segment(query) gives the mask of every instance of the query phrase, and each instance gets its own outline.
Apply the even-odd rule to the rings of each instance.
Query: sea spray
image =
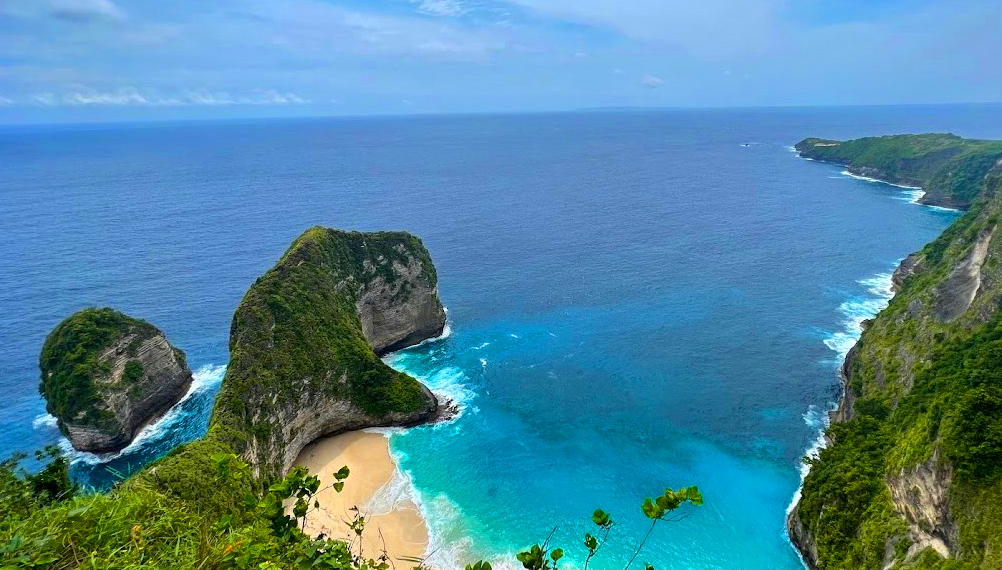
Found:
[[[842,329],[828,334],[823,340],[824,344],[837,355],[831,362],[836,376],[840,376],[841,366],[849,352],[861,336],[863,321],[874,318],[880,311],[886,308],[894,294],[893,287],[892,273],[880,273],[870,278],[858,280],[857,284],[865,289],[866,294],[853,296],[840,304],[839,311],[842,316]],[[825,432],[829,424],[829,413],[837,407],[837,403],[832,402],[826,410],[812,404],[802,416],[805,423],[817,432],[817,437],[806,450],[804,456],[810,459],[816,459],[826,444]],[[801,481],[787,510],[787,515],[791,514],[801,499],[803,482],[810,470],[810,465],[803,461],[798,467]]]
[[[921,187],[889,182],[884,180],[879,179],[856,174],[853,173],[848,170],[842,170],[840,174],[847,177],[868,182],[884,184],[895,187],[910,190],[922,190]]]
[[[58,436],[57,444],[71,463],[71,473],[75,480],[88,487],[106,488],[123,477],[127,477],[148,463],[164,455],[178,446],[203,436],[208,424],[215,395],[222,381],[226,367],[221,365],[209,365],[198,368],[193,375],[193,381],[186,395],[161,418],[143,428],[127,447],[117,452],[106,454],[95,454],[76,450],[65,437]],[[43,418],[36,422],[36,429],[51,429]]]
[[[463,522],[465,518],[459,506],[444,494],[428,495],[420,491],[413,481],[412,472],[401,468],[407,457],[405,453],[393,445],[394,437],[408,431],[400,428],[368,430],[383,433],[390,441],[389,450],[396,467],[392,478],[375,493],[366,508],[373,515],[389,513],[409,501],[417,507],[428,528],[429,540],[426,565],[437,568],[449,569],[463,567],[462,561],[468,559],[471,542]],[[432,391],[443,403],[447,402],[455,407],[457,414],[448,421],[434,424],[431,429],[455,428],[456,421],[468,411],[475,413],[479,411],[472,403],[477,395],[468,385],[470,379],[462,368],[455,366],[446,366],[424,371],[417,366],[422,362],[435,362],[434,354],[427,354],[404,351],[389,355],[383,359],[390,366],[397,370],[414,376]],[[490,342],[485,342],[473,349],[478,350],[487,347]],[[430,429],[426,426],[412,429]]]

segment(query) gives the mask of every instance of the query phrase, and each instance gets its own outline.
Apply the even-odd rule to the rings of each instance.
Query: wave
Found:
[[[411,349],[423,346],[432,343],[444,340],[451,336],[452,332],[451,326],[448,320],[447,320],[440,335],[426,339],[418,343],[406,348]]]
[[[410,375],[416,378],[441,400],[451,402],[456,406],[457,413],[453,421],[463,415],[467,409],[478,411],[476,407],[471,405],[476,397],[476,392],[469,387],[469,378],[463,369],[455,366],[448,366],[424,372],[408,367],[408,362],[412,359],[407,355],[396,353],[383,358],[385,363],[396,370]],[[432,428],[436,428],[453,422],[435,423]]]
[[[839,172],[842,176],[869,182],[879,183],[899,188],[903,190],[897,199],[913,204],[918,205],[939,211],[950,212],[960,212],[960,210],[946,207],[926,204],[922,203],[922,199],[926,194],[925,190],[920,187],[893,183],[878,179],[854,174],[846,170]]]
[[[833,360],[835,375],[840,374],[842,363],[862,334],[862,324],[864,320],[873,318],[888,305],[894,294],[893,287],[892,273],[880,273],[874,276],[856,282],[866,290],[866,295],[853,296],[839,305],[839,311],[842,316],[842,329],[828,334],[823,340],[824,344],[837,355],[837,360]],[[808,447],[803,456],[813,459],[817,457],[826,444],[825,431],[829,424],[829,413],[837,407],[837,403],[831,403],[825,410],[815,405],[810,405],[802,417],[808,426],[817,431],[817,436]],[[803,482],[810,470],[810,466],[802,462],[798,467],[801,481],[786,511],[787,515],[791,514],[801,499]]]
[[[184,397],[164,414],[160,419],[142,428],[130,444],[120,451],[106,454],[97,454],[76,450],[64,436],[60,438],[58,444],[64,455],[73,463],[84,463],[90,465],[96,465],[138,452],[150,444],[161,440],[177,426],[189,412],[183,404],[197,395],[217,388],[222,381],[226,369],[226,365],[206,365],[194,372],[192,384]],[[38,427],[38,419],[35,426]]]
[[[36,417],[33,421],[32,424],[35,429],[53,429],[58,427],[58,419],[50,414],[46,413]]]
[[[917,186],[913,186],[894,183],[879,179],[855,174],[847,170],[843,170],[839,173],[844,176],[869,182],[884,184],[900,188],[911,190],[922,190],[922,188]]]

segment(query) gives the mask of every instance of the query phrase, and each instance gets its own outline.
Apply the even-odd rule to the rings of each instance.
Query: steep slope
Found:
[[[320,436],[370,426],[411,425],[428,419],[437,411],[437,399],[419,382],[386,366],[377,355],[441,334],[447,318],[438,297],[437,278],[431,259],[421,242],[410,234],[346,232],[316,227],[299,236],[276,265],[253,284],[235,313],[230,334],[230,360],[212,419],[209,437],[227,442],[264,476],[277,476],[287,471],[303,447]]]
[[[866,329],[843,365],[844,395],[827,434],[829,445],[812,464],[800,501],[789,520],[790,536],[812,568],[836,569],[921,568],[1002,568],[1002,312],[1002,240],[997,226],[1002,210],[1002,163],[998,156],[986,164],[973,158],[962,163],[982,165],[962,175],[966,185],[956,185],[945,195],[955,206],[961,197],[971,196],[970,209],[933,242],[907,258],[895,274],[896,296]],[[872,138],[839,143],[841,160],[868,175],[885,174],[894,181],[941,180],[951,178],[946,174],[971,147],[944,134]],[[810,138],[797,146],[812,156],[820,146]],[[996,143],[976,141],[974,148],[995,148]],[[865,158],[875,156],[883,157],[871,167]],[[896,149],[897,158],[888,158],[889,144]]]
[[[127,446],[142,427],[163,414],[185,395],[193,379],[182,352],[169,344],[163,332],[148,323],[107,308],[82,310],[61,322],[47,338],[40,356],[41,381],[40,390],[47,401],[47,410],[59,420],[59,427],[77,450],[96,452],[116,451]]]
[[[1002,155],[1002,141],[969,140],[950,134],[923,134],[919,135],[896,135],[864,138],[846,141],[811,138],[799,142],[795,147],[802,157],[846,166],[850,173],[882,180],[897,184],[921,187],[926,192],[920,201],[925,204],[962,209],[968,208],[977,196],[982,183],[983,176]]]

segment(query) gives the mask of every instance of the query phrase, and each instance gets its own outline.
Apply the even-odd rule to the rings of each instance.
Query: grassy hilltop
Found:
[[[1002,236],[997,229],[1002,211],[1002,142],[966,141],[952,135],[902,135],[841,142],[808,139],[796,145],[805,156],[845,164],[865,174],[926,187],[936,203],[969,206],[969,210],[932,243],[907,258],[894,276],[899,292],[866,329],[842,368],[846,393],[827,434],[829,445],[812,464],[799,505],[791,518],[791,535],[812,566],[825,569],[937,568],[1002,568],[1002,312]]]
[[[811,138],[802,141],[794,147],[805,157],[846,166],[852,173],[876,178],[897,184],[923,187],[926,193],[921,202],[927,204],[962,209],[968,208],[978,196],[983,186],[982,179],[1002,155],[1002,141],[970,140],[951,134],[923,134],[870,137],[846,141]]]

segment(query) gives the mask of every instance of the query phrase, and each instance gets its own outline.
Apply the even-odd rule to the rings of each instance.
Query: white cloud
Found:
[[[14,101],[8,98],[1,96],[0,97],[0,106],[6,106],[13,105]]]
[[[644,86],[650,88],[656,88],[661,86],[664,84],[664,80],[657,76],[649,74],[645,74],[640,79],[640,83]]]
[[[419,9],[423,12],[434,15],[454,17],[461,15],[466,12],[466,8],[463,2],[459,0],[418,0]]]
[[[156,103],[149,100],[132,87],[125,87],[115,91],[109,92],[99,92],[88,89],[72,91],[66,93],[61,97],[61,102],[66,105],[76,106],[79,105],[144,105]]]
[[[125,13],[116,5],[109,0],[48,0],[48,14],[56,18],[71,21],[84,21],[105,19],[115,21],[121,21],[125,19]]]
[[[715,59],[758,52],[777,43],[774,35],[781,10],[792,0],[701,0],[697,2],[686,0],[632,0],[628,2],[611,2],[607,0],[509,0],[539,14],[612,30],[626,37],[654,46],[680,49],[703,59]]]
[[[625,75],[626,72],[623,69],[619,68],[613,68],[611,71],[612,74],[617,75]]]
[[[238,102],[241,104],[266,105],[272,105],[276,104],[280,105],[291,104],[307,104],[311,102],[292,92],[281,92],[271,89],[265,90],[254,90],[250,97],[241,98]]]
[[[141,91],[133,87],[124,87],[109,91],[100,91],[81,86],[58,95],[48,92],[36,94],[31,99],[33,103],[43,106],[179,106],[187,105],[202,106],[257,105],[297,105],[308,104],[312,101],[292,92],[285,92],[273,89],[254,89],[243,95],[232,96],[226,92],[216,92],[205,89],[185,90],[174,96],[162,96],[153,91]]]

